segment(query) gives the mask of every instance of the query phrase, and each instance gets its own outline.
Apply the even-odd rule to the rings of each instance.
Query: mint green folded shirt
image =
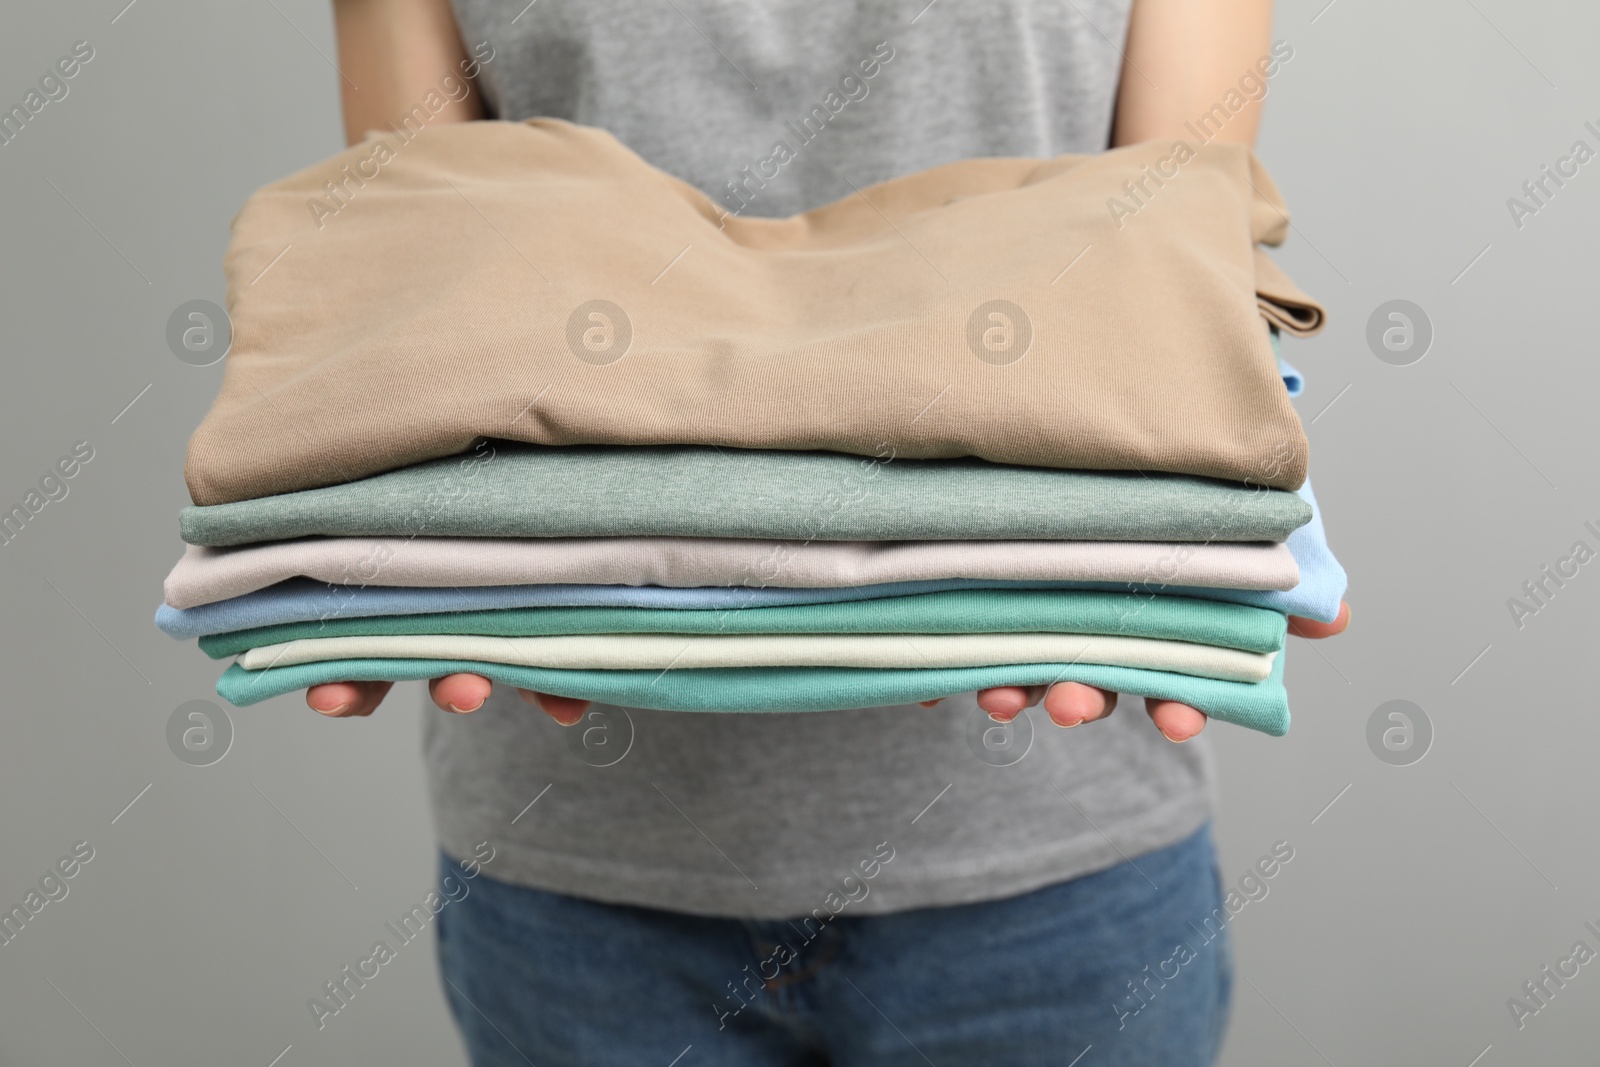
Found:
[[[1182,702],[1218,719],[1279,737],[1287,731],[1290,713],[1283,681],[1284,654],[1279,653],[1266,680],[1252,683],[1232,682],[1146,669],[1080,664],[1044,664],[926,669],[796,668],[718,668],[679,670],[564,670],[467,661],[381,659],[328,661],[248,672],[235,663],[218,679],[217,694],[239,707],[280,695],[332,681],[421,680],[457,673],[476,673],[498,683],[543,693],[626,707],[702,712],[793,712],[904,705],[997,686],[1026,686],[1075,681],[1116,692]]]
[[[1285,636],[1286,618],[1278,612],[1243,605],[1181,597],[1081,591],[1025,590],[964,590],[838,603],[700,610],[617,607],[540,607],[395,616],[347,617],[267,626],[200,637],[200,648],[215,659],[235,655],[252,648],[298,640],[352,636],[475,635],[506,637],[626,633],[717,634],[951,634],[1052,632],[1130,636],[1189,642],[1263,653],[1280,650]]]
[[[225,504],[184,508],[181,535],[190,544],[222,546],[309,536],[470,536],[503,537],[694,536],[794,541],[1002,539],[1153,541],[1281,541],[1311,518],[1311,507],[1295,493],[1183,475],[1108,471],[1077,471],[1002,465],[974,459],[937,460],[871,459],[826,452],[784,452],[684,446],[638,447],[545,447],[490,441],[473,454],[432,461],[349,483]]]

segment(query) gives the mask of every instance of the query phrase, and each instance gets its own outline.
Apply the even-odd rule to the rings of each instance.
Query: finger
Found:
[[[518,694],[527,702],[537,707],[562,726],[571,726],[579,722],[590,705],[591,701],[538,693],[523,689],[517,689]]]
[[[354,717],[371,715],[392,686],[392,682],[341,682],[308,687],[306,698],[308,706],[319,713],[331,717]]]
[[[1165,737],[1176,743],[1184,742],[1199,734],[1206,724],[1207,718],[1203,713],[1192,707],[1175,701],[1146,698],[1146,709],[1152,721]]]
[[[481,707],[492,691],[492,684],[488,679],[478,675],[462,673],[434,679],[429,683],[429,692],[434,702],[441,710],[453,713],[469,713]]]
[[[1288,627],[1290,633],[1296,636],[1312,639],[1320,639],[1343,633],[1348,627],[1350,620],[1350,608],[1347,602],[1342,602],[1336,619],[1330,623],[1297,616],[1289,616]]]
[[[1109,715],[1116,708],[1117,693],[1075,682],[1062,682],[1052,685],[1044,698],[1044,707],[1052,721],[1059,726],[1068,728]]]
[[[919,705],[925,708],[930,708],[935,706],[940,703],[940,699],[938,699],[923,701],[919,702]]]
[[[395,683],[389,681],[367,683],[365,698],[351,714],[362,717],[369,716],[378,708]]]
[[[365,697],[366,683],[345,683],[324,684],[310,687],[306,692],[306,702],[309,707],[320,714],[331,716],[341,716],[345,714]]]
[[[1010,722],[1026,708],[1037,702],[1043,696],[1044,686],[1025,687],[1015,686],[1003,686],[980,691],[977,695],[978,706],[997,722]]]
[[[591,701],[548,694],[537,694],[537,703],[545,713],[563,725],[573,725],[580,721],[591,704]]]

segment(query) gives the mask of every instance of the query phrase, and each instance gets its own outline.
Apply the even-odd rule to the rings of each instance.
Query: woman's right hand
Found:
[[[394,683],[369,681],[331,683],[310,687],[306,694],[307,705],[313,710],[330,717],[348,717],[367,716],[376,710]],[[455,674],[431,680],[429,684],[430,697],[441,710],[454,714],[465,714],[477,710],[488,698],[493,688],[489,679],[473,674]],[[587,701],[517,689],[520,696],[564,726],[576,724],[590,705]]]

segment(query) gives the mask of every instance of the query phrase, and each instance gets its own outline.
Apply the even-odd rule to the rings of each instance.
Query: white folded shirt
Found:
[[[1172,543],[1029,540],[1019,541],[779,542],[736,539],[662,537],[605,537],[597,538],[311,538],[230,548],[189,547],[165,581],[165,603],[179,609],[236,597],[299,575],[341,586],[464,587],[536,584],[578,584],[685,587],[826,588],[940,579],[1108,582],[1256,590],[1288,590],[1300,580],[1297,564],[1285,545],[1264,543]]]
[[[1010,634],[776,635],[695,635],[645,634],[508,637],[459,635],[360,636],[302,639],[249,650],[238,659],[243,669],[256,670],[341,659],[416,659],[473,661],[561,669],[650,670],[744,667],[946,668],[1039,663],[1081,663],[1149,669],[1240,682],[1258,682],[1268,677],[1275,653],[1254,653],[1188,642],[1104,635],[1014,633]]]

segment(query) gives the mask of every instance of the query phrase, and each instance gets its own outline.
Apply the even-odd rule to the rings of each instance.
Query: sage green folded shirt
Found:
[[[181,516],[181,536],[191,544],[222,546],[309,536],[475,536],[484,537],[689,536],[799,540],[1053,539],[1131,541],[1281,541],[1311,518],[1311,507],[1295,493],[1185,475],[1116,471],[1078,471],[1001,465],[970,458],[946,460],[869,459],[837,453],[763,451],[690,446],[632,447],[547,447],[487,441],[471,454],[433,461],[340,485],[224,504],[186,507]]]
[[[1002,685],[1044,685],[1059,681],[1075,681],[1116,692],[1176,701],[1198,708],[1213,718],[1278,736],[1288,732],[1289,708],[1283,681],[1284,654],[1274,655],[1269,676],[1261,682],[1232,682],[1162,671],[1089,664],[1030,664],[964,668],[884,669],[796,667],[674,670],[567,670],[470,661],[385,659],[337,660],[255,671],[232,664],[217,682],[217,694],[239,707],[312,686],[337,681],[395,681],[429,679],[456,673],[480,674],[499,684],[618,706],[676,711],[757,713],[810,711],[904,705]]]
[[[593,634],[954,634],[1050,632],[1116,635],[1190,642],[1263,653],[1281,650],[1286,630],[1286,617],[1268,609],[1182,597],[1065,590],[963,590],[837,603],[703,610],[616,607],[540,607],[375,617],[342,617],[253,628],[200,637],[200,648],[214,658],[230,657],[254,648],[300,640],[356,636],[471,635],[506,637]]]

